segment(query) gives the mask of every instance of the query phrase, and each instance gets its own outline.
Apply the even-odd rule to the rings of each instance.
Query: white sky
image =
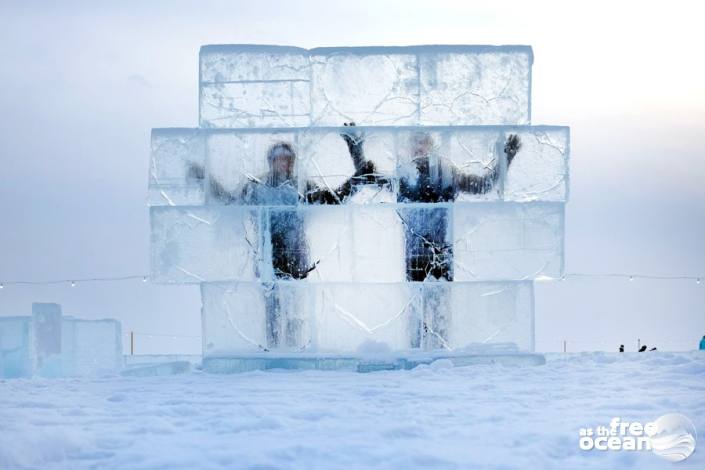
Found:
[[[0,282],[133,274],[148,272],[148,215],[145,202],[150,128],[197,125],[197,54],[201,44],[236,43],[286,44],[307,47],[344,45],[473,44],[529,44],[534,50],[532,123],[570,125],[572,142],[571,199],[567,207],[566,265],[569,272],[613,272],[705,276],[705,77],[703,11],[698,2],[492,2],[406,1],[306,2],[261,1],[257,2],[119,2],[108,5],[97,2],[0,2],[0,163]],[[637,338],[665,349],[691,347],[705,334],[705,282],[605,281],[571,281],[537,286],[536,327],[538,349],[558,349],[565,338],[575,347],[615,349],[619,343],[632,344]],[[200,300],[197,288],[155,286],[138,281],[115,284],[43,287],[6,286],[0,293],[0,315],[29,314],[31,301],[58,301],[66,312],[87,318],[110,317],[121,319],[125,330],[193,336],[200,334]],[[199,351],[198,339],[162,340],[141,338],[141,352]]]

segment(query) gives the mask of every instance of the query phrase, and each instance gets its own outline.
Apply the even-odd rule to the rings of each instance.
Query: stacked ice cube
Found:
[[[298,49],[289,46],[204,46],[200,51],[199,129],[153,129],[149,185],[151,212],[151,279],[165,283],[196,283],[201,284],[204,358],[253,354],[361,354],[372,348],[402,355],[416,351],[496,351],[504,346],[529,353],[534,347],[533,279],[563,276],[564,205],[568,195],[569,128],[529,125],[532,50],[524,46],[431,46]],[[442,182],[445,196],[432,201],[404,196],[410,184],[422,193],[422,159],[430,176]],[[284,180],[273,178],[275,149],[284,149],[295,156],[293,174]],[[362,179],[344,135],[357,144],[375,170]],[[422,262],[444,264],[419,276],[415,250],[427,250]],[[281,258],[302,264],[282,275]],[[511,139],[520,144],[514,157],[506,148]],[[417,149],[420,139],[427,145],[422,155]]]
[[[33,303],[32,308],[32,316],[0,317],[0,377],[10,378],[35,376],[48,377],[76,376],[109,373],[113,373],[121,369],[123,364],[122,349],[121,326],[119,322],[111,319],[101,320],[84,320],[62,315],[61,306],[53,303]]]

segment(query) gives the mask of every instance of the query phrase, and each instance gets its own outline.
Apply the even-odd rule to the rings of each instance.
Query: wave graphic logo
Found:
[[[656,454],[667,460],[674,462],[678,462],[686,459],[694,452],[696,444],[697,435],[695,427],[691,421],[686,417],[680,414],[666,414],[654,421],[649,433],[648,433],[650,440],[652,451]]]

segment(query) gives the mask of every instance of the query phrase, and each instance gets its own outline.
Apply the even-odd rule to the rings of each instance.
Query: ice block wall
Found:
[[[530,99],[532,52],[530,46],[441,46],[319,48],[309,50],[291,47],[242,45],[226,46],[202,46],[200,54],[200,128],[213,128],[335,126],[348,120],[378,126],[421,125],[485,125],[490,124],[521,125],[530,123]]]
[[[564,207],[569,195],[570,136],[567,126],[530,126],[531,48],[523,46],[433,46],[300,49],[274,46],[204,46],[200,53],[199,129],[153,129],[149,181],[151,233],[151,278],[154,282],[202,285],[204,356],[221,356],[280,351],[350,354],[377,343],[391,351],[479,349],[504,345],[524,351],[533,351],[533,279],[564,275]],[[418,249],[433,252],[442,268],[425,273],[415,260]],[[292,163],[284,180],[273,162],[277,152],[285,152]]]

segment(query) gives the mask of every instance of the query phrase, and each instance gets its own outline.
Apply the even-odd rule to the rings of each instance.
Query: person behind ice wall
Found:
[[[302,196],[298,191],[295,172],[296,154],[292,145],[287,142],[279,142],[272,145],[267,152],[268,173],[259,177],[249,177],[248,181],[240,190],[228,191],[214,175],[209,175],[210,196],[223,204],[271,205],[265,216],[271,242],[271,264],[275,282],[267,283],[265,296],[267,345],[265,349],[281,347],[299,349],[306,347],[300,308],[296,308],[299,301],[295,286],[282,284],[275,281],[304,279],[316,268],[317,262],[311,262],[305,237],[303,215],[295,207],[300,201],[312,204],[342,204],[353,194],[359,185],[374,182],[382,183],[383,179],[374,173],[374,165],[366,160],[362,151],[363,135],[350,130],[340,134],[346,143],[356,172],[338,188],[321,188],[311,181],[305,182],[305,192]],[[203,167],[191,163],[188,176],[204,180],[205,172]],[[344,123],[345,127],[354,127],[354,123]]]
[[[400,170],[402,174],[399,180],[398,202],[413,203],[444,203],[453,202],[461,192],[471,194],[485,194],[494,188],[500,176],[499,163],[483,175],[466,174],[446,159],[438,155],[433,137],[424,131],[411,135],[411,163]],[[405,246],[406,276],[408,281],[453,281],[453,243],[448,238],[449,215],[447,206],[434,206],[426,208],[412,208],[399,211],[404,228]],[[447,285],[437,284],[420,286],[424,291],[422,310],[411,316],[410,333],[412,348],[437,349],[447,347],[449,313]],[[507,158],[507,166],[511,164],[521,146],[520,137],[511,133],[504,143],[503,150]]]

